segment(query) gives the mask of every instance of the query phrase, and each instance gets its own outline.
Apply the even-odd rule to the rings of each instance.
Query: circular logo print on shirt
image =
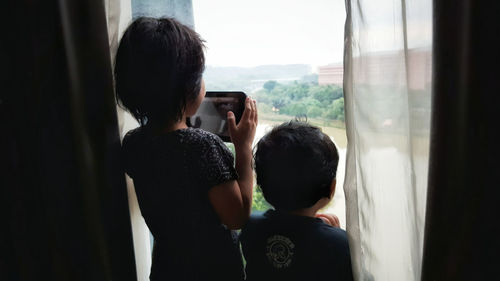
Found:
[[[293,255],[294,254],[293,250],[295,246],[289,238],[281,235],[274,235],[267,239],[266,255],[269,261],[275,268],[279,269],[283,269],[289,267],[292,261]]]

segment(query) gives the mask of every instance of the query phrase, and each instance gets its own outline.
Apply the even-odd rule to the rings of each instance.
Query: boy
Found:
[[[247,262],[246,268],[247,280],[353,280],[348,242],[345,231],[330,225],[335,225],[333,217],[321,217],[315,213],[330,201],[334,194],[336,182],[335,177],[339,158],[337,150],[331,139],[318,128],[302,122],[292,121],[276,127],[258,142],[255,154],[255,169],[258,182],[265,198],[274,208],[259,216],[252,216],[242,231],[240,237],[245,258]]]

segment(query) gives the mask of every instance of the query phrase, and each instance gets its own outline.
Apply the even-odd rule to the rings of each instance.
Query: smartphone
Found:
[[[234,113],[237,125],[243,114],[245,107],[245,101],[247,96],[244,92],[238,91],[207,91],[203,100],[195,115],[188,118],[188,126],[196,128],[200,128],[206,131],[216,134],[225,142],[231,142],[228,129],[227,114],[228,110]]]

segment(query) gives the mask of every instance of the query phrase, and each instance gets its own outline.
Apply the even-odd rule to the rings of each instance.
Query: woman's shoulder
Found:
[[[223,141],[216,135],[198,128],[187,128],[182,130],[178,130],[180,135],[181,133],[183,142],[186,143],[196,145],[204,146],[209,145],[207,146],[216,145],[224,145]]]
[[[198,148],[202,149],[217,146],[225,147],[224,142],[216,135],[198,128],[191,128],[191,127],[160,134],[152,134],[142,127],[138,127],[127,132],[122,141],[122,148],[125,153],[143,146],[142,144],[161,144],[161,145],[168,144],[172,144],[176,143],[193,148]]]
[[[187,128],[179,131],[182,132],[183,132],[188,135],[195,137],[205,138],[213,140],[216,139],[220,139],[218,136],[212,133],[199,128],[195,128],[189,127]]]
[[[132,177],[134,176],[136,172],[139,165],[141,156],[141,151],[144,147],[143,142],[144,144],[143,130],[140,126],[127,132],[122,141],[121,151],[121,155],[125,171]]]
[[[123,139],[123,145],[128,145],[139,142],[145,138],[156,139],[169,139],[173,137],[176,138],[176,137],[180,138],[182,142],[201,143],[223,143],[221,139],[216,135],[198,128],[194,128],[190,127],[173,131],[168,132],[159,134],[155,134],[150,132],[144,127],[138,127],[127,132]]]
[[[122,143],[122,147],[124,151],[127,151],[134,147],[141,141],[143,133],[143,127],[139,127],[128,131],[123,138]]]

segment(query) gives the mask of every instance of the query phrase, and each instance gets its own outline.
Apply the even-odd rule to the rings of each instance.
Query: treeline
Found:
[[[287,84],[282,84],[272,80],[265,82],[262,89],[253,94],[259,104],[259,110],[264,113],[269,113],[273,112],[277,114],[282,114],[294,116],[306,116],[312,118],[322,118],[330,120],[336,120],[345,121],[343,91],[341,87],[333,85],[318,85],[315,83],[295,81]]]

